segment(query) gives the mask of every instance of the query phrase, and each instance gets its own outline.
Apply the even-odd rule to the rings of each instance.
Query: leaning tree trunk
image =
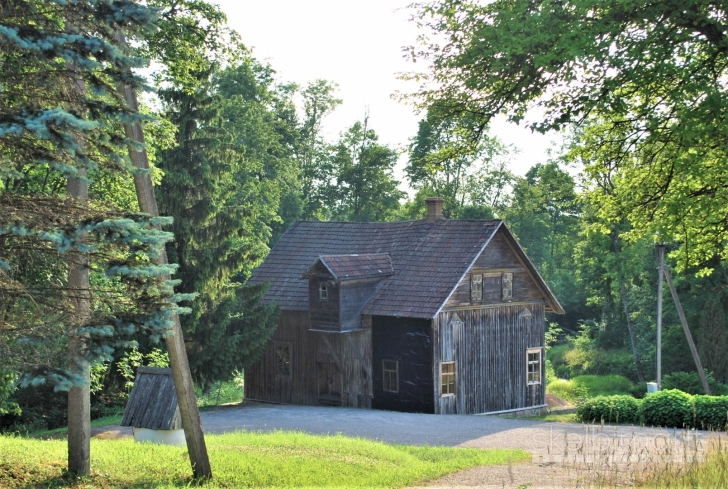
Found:
[[[620,297],[624,310],[631,343],[634,364],[637,375],[640,382],[645,382],[645,379],[638,353],[636,336],[633,324],[629,310],[629,300],[626,289],[622,268],[620,253],[618,228],[617,230],[616,226],[612,233],[612,237],[614,250],[617,260],[618,283],[620,292]]]
[[[173,333],[165,338],[183,427],[193,472],[196,478],[212,478],[212,473],[203,432],[198,408],[179,316],[175,313],[172,318],[173,324]],[[155,217],[159,215],[154,189],[149,172],[149,165],[146,149],[136,151],[130,147],[129,156],[134,166],[141,171],[134,174],[134,180],[138,202],[141,211]],[[124,124],[125,133],[128,139],[144,146],[144,137],[141,123]],[[133,89],[126,85],[120,85],[119,90],[129,109],[138,113],[138,103],[137,96]],[[155,262],[163,265],[168,263],[166,251],[163,247]],[[117,33],[116,38],[122,43],[127,43],[123,33]]]

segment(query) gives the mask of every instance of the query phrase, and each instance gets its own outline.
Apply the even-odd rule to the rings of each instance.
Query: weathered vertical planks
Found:
[[[527,386],[527,373],[526,350],[530,348],[542,348],[544,344],[544,303],[519,303],[507,305],[485,306],[479,308],[440,313],[433,321],[433,375],[436,380],[433,394],[436,400],[434,412],[444,414],[473,414],[526,408],[541,405],[545,403],[544,360],[542,354],[542,384]],[[456,361],[456,396],[440,396],[440,362]],[[530,316],[518,317],[528,308]],[[460,321],[452,321],[456,313]]]
[[[303,404],[307,405],[332,404],[332,398],[320,399],[321,387],[319,382],[322,375],[333,377],[340,395],[340,401],[337,405],[352,407],[371,408],[372,384],[367,371],[372,369],[371,330],[367,329],[346,333],[330,333],[309,331],[308,313],[304,311],[282,311],[279,320],[279,324],[260,361],[245,370],[245,398],[284,403]],[[291,360],[290,376],[278,376],[276,360],[276,346],[282,344],[290,344]],[[368,363],[362,366],[362,359]],[[322,335],[326,335],[325,342]],[[351,337],[346,339],[345,334]]]

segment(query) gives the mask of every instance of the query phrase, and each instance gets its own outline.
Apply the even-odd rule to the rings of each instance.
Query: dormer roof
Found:
[[[337,281],[341,281],[368,278],[385,277],[394,274],[394,270],[391,258],[387,253],[374,253],[372,254],[348,254],[322,255],[317,258],[305,275],[307,277],[316,269],[319,264],[323,265]]]

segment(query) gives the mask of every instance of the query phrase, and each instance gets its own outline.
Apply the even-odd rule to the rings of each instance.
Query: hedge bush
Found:
[[[716,431],[728,429],[728,396],[691,395],[677,390],[664,390],[657,393],[647,395],[644,399],[636,399],[630,396],[604,396],[583,400],[577,408],[576,419],[583,422],[601,422],[642,424],[648,426],[677,427],[681,428],[685,427]]]
[[[692,426],[698,429],[715,430],[725,430],[728,423],[728,396],[718,396],[696,395],[693,396],[694,416]]]
[[[693,425],[694,420],[693,411],[692,396],[676,389],[670,390],[663,390],[645,397],[642,402],[642,416],[645,425],[650,426],[677,427],[680,428]]]
[[[639,424],[640,420],[640,412],[641,402],[633,397],[624,395],[617,395],[615,396],[603,396],[587,399],[578,406],[576,413],[577,420],[584,421],[608,422]]]

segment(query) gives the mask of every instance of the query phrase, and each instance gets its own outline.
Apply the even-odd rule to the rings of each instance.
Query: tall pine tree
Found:
[[[193,90],[168,90],[161,93],[166,109],[166,116],[177,129],[177,146],[159,153],[158,164],[165,174],[159,192],[160,212],[174,216],[173,232],[176,240],[167,247],[170,261],[179,264],[179,292],[200,294],[191,305],[192,313],[181,318],[186,340],[191,370],[196,382],[209,387],[213,381],[231,378],[234,370],[243,368],[261,353],[275,326],[276,309],[272,306],[261,306],[257,302],[262,293],[262,288],[244,286],[236,279],[241,271],[262,259],[267,250],[265,243],[271,232],[256,210],[264,207],[251,189],[268,184],[263,170],[257,175],[249,175],[250,166],[236,141],[237,135],[231,128],[229,100],[221,95],[215,82],[218,73],[215,64],[210,64],[204,72],[197,72],[198,82]]]

